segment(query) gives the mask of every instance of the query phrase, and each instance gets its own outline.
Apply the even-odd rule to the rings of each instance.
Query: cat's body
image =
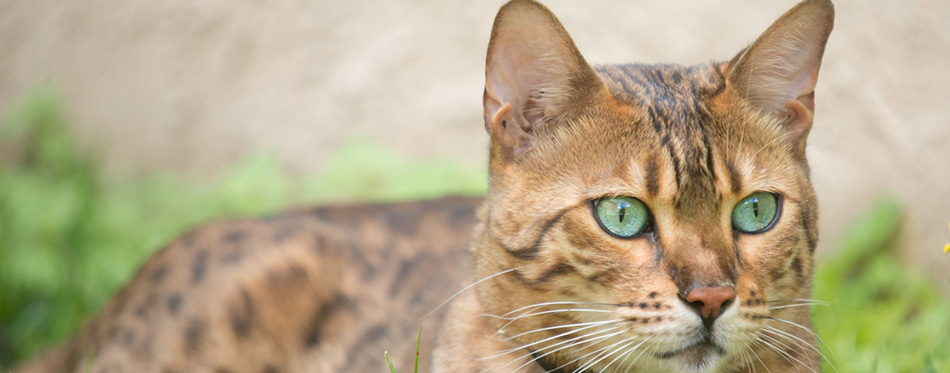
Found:
[[[530,1],[512,1],[496,17],[488,52],[484,123],[492,139],[489,191],[475,219],[476,201],[455,199],[409,204],[339,208],[215,224],[186,235],[158,253],[75,341],[33,366],[74,372],[90,365],[95,371],[385,371],[382,352],[388,348],[402,367],[409,367],[420,319],[467,283],[479,282],[425,320],[421,370],[440,372],[643,371],[750,372],[818,371],[820,360],[807,309],[816,240],[816,204],[804,151],[814,109],[813,92],[824,46],[833,23],[833,8],[827,0],[806,0],[784,15],[752,45],[729,62],[686,67],[674,65],[588,65],[556,18],[545,7]],[[466,246],[471,253],[473,275],[468,273]]]
[[[395,364],[404,368],[412,365],[418,328],[425,325],[423,351],[433,351],[434,330],[446,314],[437,312],[423,322],[422,318],[466,283],[470,259],[467,250],[479,198],[446,198],[429,202],[329,207],[295,211],[261,218],[216,222],[189,232],[156,253],[117,296],[109,302],[76,339],[25,371],[64,372],[120,372],[375,372],[385,368],[383,352],[388,350]],[[428,371],[428,360],[420,365]]]

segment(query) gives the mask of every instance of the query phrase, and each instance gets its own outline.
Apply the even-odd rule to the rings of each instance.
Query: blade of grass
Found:
[[[388,364],[391,371],[391,373],[395,373],[396,371],[396,370],[391,360],[389,354],[388,356],[388,351],[385,351],[384,354],[386,360]]]
[[[415,357],[415,362],[414,373],[418,373],[419,369],[419,356],[421,337],[422,329],[420,326],[419,334],[417,338],[417,345]]]

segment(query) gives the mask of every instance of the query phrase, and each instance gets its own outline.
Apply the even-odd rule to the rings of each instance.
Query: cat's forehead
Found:
[[[647,135],[639,137],[650,144],[641,143],[633,146],[627,160],[619,159],[620,163],[642,169],[649,189],[654,189],[653,185],[664,184],[673,186],[677,199],[699,201],[710,199],[715,189],[714,152],[713,148],[719,133],[713,127],[715,122],[704,101],[722,91],[724,84],[718,69],[711,65],[684,66],[678,65],[625,64],[597,66],[596,70],[604,81],[614,98],[623,103],[637,108],[644,114],[640,123],[615,123],[616,125],[640,127]],[[658,164],[668,164],[669,172],[658,171]],[[658,173],[667,175],[663,183],[658,182]]]
[[[784,176],[765,171],[787,168],[788,155],[781,140],[782,136],[773,120],[739,103],[738,99],[729,95],[720,64],[686,66],[663,64],[596,65],[595,69],[616,102],[595,108],[573,119],[569,131],[559,131],[551,145],[538,147],[531,162],[539,162],[531,174],[560,175],[564,173],[545,171],[570,169],[579,174],[590,197],[613,194],[634,196],[643,199],[668,201],[682,213],[696,216],[717,211],[719,196],[744,194],[759,189],[777,190],[776,178],[784,180]]]
[[[708,107],[707,101],[724,91],[725,81],[717,65],[701,65],[687,66],[668,64],[624,64],[598,66],[597,71],[615,99],[626,105],[633,107],[642,114],[636,123],[613,123],[604,125],[631,126],[637,127],[646,135],[640,138],[652,138],[658,148],[671,148],[687,172],[698,171],[708,166],[708,151],[711,144],[721,142],[721,119]]]
[[[652,107],[665,113],[671,113],[678,110],[689,110],[700,98],[713,96],[721,91],[726,82],[716,64],[708,64],[688,66],[672,64],[615,64],[595,66],[595,69],[603,80],[614,97],[623,102],[643,107]]]

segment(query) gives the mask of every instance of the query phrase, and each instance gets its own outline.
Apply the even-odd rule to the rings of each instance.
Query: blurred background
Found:
[[[266,212],[297,204],[424,198],[445,194],[478,194],[484,191],[487,141],[481,118],[484,56],[492,20],[502,1],[230,1],[0,0],[0,370],[39,352],[47,344],[62,341],[106,301],[152,251],[193,224],[215,217]],[[942,252],[950,237],[950,24],[950,1],[840,1],[816,92],[816,120],[808,146],[821,212],[820,267],[814,297],[830,303],[814,310],[825,353],[841,371],[950,371],[950,255]],[[545,2],[558,15],[588,60],[594,63],[637,62],[697,63],[731,58],[796,1],[689,1],[552,0]]]

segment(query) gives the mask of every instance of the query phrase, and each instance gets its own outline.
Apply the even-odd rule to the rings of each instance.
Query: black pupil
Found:
[[[626,210],[630,205],[629,203],[625,202],[619,202],[618,205],[619,211],[618,222],[622,223],[624,219],[626,214]]]
[[[752,203],[753,213],[756,216],[754,217],[759,217],[759,203],[756,197],[751,200]]]

